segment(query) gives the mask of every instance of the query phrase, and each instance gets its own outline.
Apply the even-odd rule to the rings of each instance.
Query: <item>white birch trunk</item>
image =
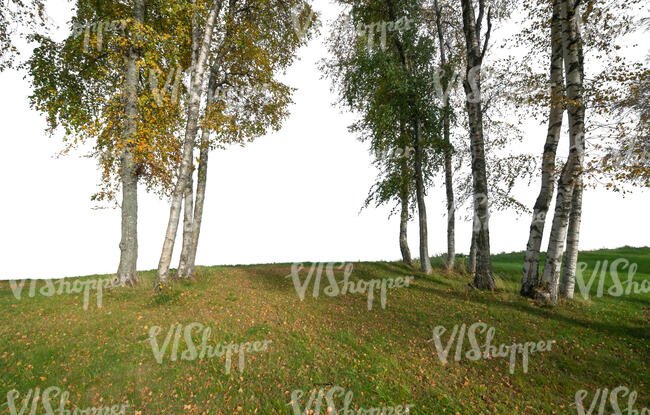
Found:
[[[575,157],[570,156],[570,160],[565,164],[558,185],[555,212],[551,230],[542,280],[543,290],[549,293],[551,301],[557,303],[558,293],[559,275],[564,244],[566,238],[573,191],[575,183]]]
[[[567,95],[571,101],[568,107],[570,131],[577,153],[577,177],[573,192],[571,211],[567,234],[567,250],[565,256],[562,279],[563,281],[560,293],[565,298],[573,298],[575,283],[575,274],[579,249],[579,243],[583,198],[583,187],[582,172],[584,163],[585,143],[585,127],[586,109],[584,105],[584,60],[583,43],[578,19],[580,15],[579,4],[576,0],[567,0],[567,12],[566,28],[567,32],[566,43],[563,43],[567,64]]]
[[[579,178],[574,189],[568,228],[567,235],[567,244],[562,271],[560,287],[560,298],[574,299],[575,277],[579,249],[579,239],[581,222],[582,204],[582,192],[583,194],[582,180]]]
[[[192,235],[192,239],[188,257],[187,274],[191,277],[195,277],[195,268],[198,245],[202,222],[207,182],[208,164],[210,145],[210,131],[204,127],[201,132],[200,149],[199,164],[197,178],[197,183],[196,198],[194,206],[194,213]],[[213,103],[217,81],[215,72],[211,71],[208,87],[207,101],[209,105]]]
[[[190,95],[188,107],[187,122],[181,166],[172,197],[169,220],[159,263],[154,290],[158,291],[169,282],[169,269],[180,218],[181,207],[187,181],[192,167],[194,146],[197,133],[200,107],[205,70],[210,49],[213,31],[216,19],[220,11],[221,1],[215,0],[210,9],[206,21],[200,48],[195,67],[193,79],[191,80]]]
[[[186,279],[191,277],[188,272],[188,265],[192,243],[193,227],[194,200],[192,172],[190,170],[190,176],[186,186],[184,197],[184,205],[183,209],[184,213],[183,230],[182,246],[180,259],[177,274],[177,278]]]
[[[554,194],[555,176],[555,159],[563,121],[564,105],[561,101],[564,87],[562,40],[561,0],[553,0],[553,14],[551,24],[551,46],[552,50],[550,66],[551,98],[547,137],[542,158],[542,167],[541,188],[534,207],[532,219],[524,262],[523,275],[520,295],[532,297],[535,289],[539,284],[539,266],[540,252],[547,215]]]
[[[581,39],[577,19],[579,12],[575,0],[562,0],[562,18],[563,27],[562,40],[567,86],[570,144],[570,155],[558,187],[555,216],[543,275],[544,287],[550,294],[550,299],[553,303],[557,303],[559,295],[560,266],[566,237],[574,190],[579,177],[581,173],[584,155],[585,111],[583,96],[584,65]],[[578,238],[579,234],[575,232],[574,249],[577,250]],[[577,209],[576,214],[581,215],[581,209]],[[567,279],[572,278],[567,274]]]

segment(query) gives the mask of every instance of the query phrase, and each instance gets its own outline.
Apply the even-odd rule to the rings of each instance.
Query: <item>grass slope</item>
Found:
[[[338,385],[354,393],[353,406],[366,408],[393,405],[414,404],[413,414],[577,414],[573,402],[576,390],[589,390],[588,405],[598,388],[625,386],[640,393],[634,408],[650,407],[650,345],[650,294],[574,300],[555,308],[541,308],[517,295],[523,257],[521,253],[497,255],[492,261],[501,289],[490,294],[468,289],[469,275],[448,275],[437,258],[434,276],[427,277],[398,263],[355,263],[352,279],[368,279],[415,275],[411,287],[389,291],[386,310],[376,301],[371,311],[367,311],[365,294],[332,297],[309,295],[301,302],[290,278],[291,264],[199,268],[197,283],[176,282],[162,297],[150,295],[154,272],[142,272],[142,284],[135,289],[115,289],[104,294],[103,307],[98,310],[91,295],[90,307],[83,311],[83,294],[15,299],[8,282],[0,282],[0,310],[3,320],[0,331],[0,413],[9,413],[5,393],[16,388],[23,397],[30,388],[58,386],[71,392],[68,409],[130,402],[130,414],[293,414],[289,403],[292,390],[310,391],[320,384]],[[480,320],[496,328],[495,344],[556,339],[551,352],[531,355],[528,374],[522,373],[520,358],[512,376],[506,359],[451,361],[443,367],[430,340],[435,326],[470,325]],[[161,343],[171,324],[199,322],[212,329],[210,344],[272,339],[268,352],[247,354],[245,371],[225,374],[224,358],[156,363],[147,337],[151,326],[162,326]],[[624,248],[580,253],[580,260],[589,263],[588,276],[597,262],[624,258],[639,265],[635,281],[650,280],[650,248]]]

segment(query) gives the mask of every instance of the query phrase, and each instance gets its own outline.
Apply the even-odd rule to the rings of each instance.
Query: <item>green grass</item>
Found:
[[[83,294],[15,299],[7,282],[0,283],[0,394],[0,413],[9,413],[5,398],[8,391],[16,389],[24,396],[30,388],[56,386],[71,392],[69,408],[131,403],[130,414],[146,414],[293,414],[289,404],[291,392],[298,389],[308,392],[322,384],[338,385],[354,393],[353,406],[365,408],[414,404],[414,414],[577,414],[572,404],[577,390],[589,390],[588,404],[597,389],[625,386],[639,393],[635,408],[650,407],[650,328],[650,294],[595,298],[596,282],[589,300],[578,298],[554,308],[541,308],[518,295],[523,253],[494,255],[493,265],[500,289],[490,294],[469,289],[470,276],[445,272],[440,258],[434,258],[435,275],[427,277],[398,263],[355,263],[351,279],[373,279],[412,275],[417,277],[410,287],[388,291],[387,309],[382,310],[377,299],[371,311],[367,311],[365,294],[312,298],[310,285],[304,302],[299,300],[289,275],[291,264],[199,268],[196,282],[176,282],[164,295],[152,297],[153,272],[140,273],[142,283],[135,289],[114,289],[105,293],[101,310],[91,299],[88,311],[83,310]],[[469,325],[481,321],[496,328],[495,344],[545,340],[557,340],[551,352],[531,355],[528,374],[522,373],[520,359],[513,375],[509,374],[507,359],[451,362],[443,367],[430,340],[435,326]],[[245,372],[240,374],[233,358],[233,372],[225,374],[225,357],[200,360],[156,363],[148,339],[149,327],[162,326],[161,343],[171,324],[199,322],[213,329],[210,343],[273,340],[268,352],[246,354]],[[650,280],[650,248],[625,248],[581,253],[579,260],[589,263],[588,277],[597,261],[625,258],[638,265],[635,281]]]

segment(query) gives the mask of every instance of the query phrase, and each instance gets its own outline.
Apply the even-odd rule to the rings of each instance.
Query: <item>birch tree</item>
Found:
[[[562,0],[560,7],[562,23],[562,32],[561,39],[566,81],[567,108],[569,121],[570,150],[568,159],[563,169],[558,185],[555,212],[552,225],[543,276],[543,289],[549,293],[551,301],[557,302],[559,290],[560,267],[572,210],[577,213],[581,206],[573,205],[574,201],[581,203],[581,198],[574,198],[573,195],[578,186],[584,158],[585,110],[583,95],[584,71],[584,57],[582,43],[577,20],[579,3],[575,0]],[[577,258],[577,232],[579,228],[579,223],[575,222],[572,229],[576,234],[572,235],[574,252]],[[579,216],[573,215],[573,221],[579,220]]]
[[[607,138],[596,133],[600,123],[614,127],[626,137],[631,137],[628,128],[619,128],[624,124],[611,115],[620,96],[616,91],[626,88],[643,79],[643,71],[638,67],[630,67],[627,61],[621,57],[617,40],[634,30],[634,15],[639,4],[635,1],[623,3],[615,1],[601,3],[593,1],[555,2],[551,4],[540,0],[529,9],[528,27],[521,31],[525,43],[530,49],[526,62],[536,62],[538,56],[548,56],[551,63],[550,77],[537,76],[528,64],[519,71],[525,74],[520,90],[531,93],[523,99],[534,106],[541,101],[550,105],[547,139],[543,156],[541,192],[535,205],[526,254],[521,294],[532,297],[538,284],[543,284],[543,290],[556,303],[558,296],[572,297],[579,242],[579,233],[582,209],[582,193],[589,179],[595,184],[593,178],[598,169],[593,167],[603,159],[595,150],[603,147],[601,140]],[[542,283],[538,276],[539,251],[549,204],[554,190],[554,161],[565,109],[569,116],[569,156],[559,177],[555,210]],[[532,91],[550,83],[550,95]],[[588,63],[597,73],[591,80],[585,76]],[[584,55],[587,50],[596,58],[590,64]],[[592,136],[591,149],[588,148],[587,136]],[[587,109],[593,114],[589,120],[586,116]],[[602,62],[607,62],[602,69],[596,69]],[[562,282],[559,288],[560,271]]]
[[[648,84],[649,71],[638,62],[634,65],[616,52],[621,48],[616,41],[635,29],[639,11],[644,9],[646,17],[650,7],[646,2],[631,1],[622,3],[616,2],[612,5],[591,0],[585,1],[573,0],[566,3],[565,37],[563,43],[566,73],[570,136],[575,136],[579,163],[578,174],[571,198],[571,209],[568,223],[566,245],[560,278],[554,271],[547,281],[555,283],[551,288],[551,300],[557,303],[557,296],[572,299],[574,294],[576,265],[578,258],[585,174],[590,173],[588,167],[595,165],[593,150],[586,167],[586,134],[594,135],[602,140],[606,137],[598,137],[598,119],[604,119],[606,124],[612,118],[610,114],[621,115],[615,110],[619,107],[618,90],[627,89],[630,82],[634,85],[633,90],[642,91]],[[646,119],[640,114],[637,133],[631,131],[625,119],[611,123],[618,129],[618,138],[633,143],[627,148],[635,148],[633,157],[623,160],[617,171],[625,170],[630,163],[644,166],[636,172],[648,172],[648,157],[638,151],[640,142],[635,139],[648,131]],[[585,52],[588,48],[607,57],[614,64],[598,72],[596,83],[586,81]],[[586,123],[586,109],[591,109],[593,121]],[[594,147],[599,148],[603,145],[599,142]],[[644,145],[648,143],[647,133]],[[622,71],[625,75],[620,77]]]
[[[555,178],[555,168],[556,154],[563,122],[565,100],[563,95],[565,88],[564,84],[563,65],[561,0],[553,0],[550,32],[550,46],[551,50],[550,63],[550,79],[551,83],[549,102],[548,130],[542,158],[541,188],[534,207],[527,246],[524,261],[524,268],[521,289],[521,294],[525,296],[532,296],[535,288],[539,285],[539,258],[546,218],[554,194]]]
[[[467,68],[464,86],[467,97],[466,106],[470,129],[474,199],[477,222],[476,241],[476,269],[472,286],[479,289],[491,290],[496,288],[492,271],[490,252],[489,221],[489,203],[485,157],[485,148],[483,132],[483,112],[481,98],[481,67],[489,43],[492,26],[491,17],[491,9],[487,9],[487,18],[485,14],[485,0],[478,0],[479,12],[476,18],[473,0],[461,0],[463,15],[463,26],[466,42]],[[485,18],[488,25],[482,41],[481,30]]]
[[[417,210],[420,238],[420,270],[429,275],[432,271],[428,250],[428,232],[425,197],[434,172],[434,155],[440,153],[442,148],[440,115],[441,111],[436,102],[433,81],[435,68],[431,65],[430,57],[435,51],[433,38],[417,29],[422,19],[422,10],[417,1],[403,1],[381,0],[374,2],[350,2],[351,9],[341,17],[330,38],[329,50],[332,58],[324,61],[323,69],[332,80],[339,94],[341,103],[361,115],[359,120],[350,128],[364,140],[369,140],[375,153],[383,154],[387,151],[404,153],[404,142],[412,150],[408,156],[385,162],[379,159],[377,165],[381,170],[380,178],[369,198],[381,203],[393,200],[398,203],[401,210],[400,233],[400,247],[404,263],[410,260],[404,241],[407,204],[404,195],[412,193]],[[408,28],[394,29],[406,18],[409,22]],[[373,43],[375,31],[382,33]]]
[[[409,265],[413,264],[411,253],[408,243],[408,224],[412,215],[414,195],[412,157],[411,139],[406,129],[404,120],[395,123],[396,128],[380,133],[364,135],[364,128],[372,128],[370,123],[362,128],[359,123],[355,129],[363,141],[371,141],[371,152],[375,158],[374,164],[380,172],[376,183],[372,188],[364,204],[366,208],[373,203],[377,207],[384,204],[394,204],[389,216],[399,213],[400,218],[399,239],[399,245],[403,263]]]
[[[152,61],[154,56],[182,44],[182,39],[160,37],[151,27],[173,25],[179,21],[160,11],[167,9],[162,2],[137,0],[123,4],[108,2],[90,2],[79,0],[76,6],[76,13],[71,22],[72,34],[61,42],[56,42],[46,36],[32,36],[39,45],[27,65],[35,91],[30,98],[32,106],[46,115],[50,133],[60,128],[64,133],[65,153],[93,140],[94,144],[91,155],[97,158],[102,172],[101,190],[92,198],[97,202],[116,201],[118,187],[122,186],[122,236],[120,244],[120,262],[117,274],[118,283],[131,286],[137,282],[137,197],[138,181],[146,179],[147,189],[166,194],[177,151],[176,130],[178,123],[178,105],[174,103],[158,106],[153,105],[154,97],[141,81],[142,68]]]
[[[436,28],[438,36],[438,47],[440,58],[440,63],[443,74],[441,81],[442,95],[443,121],[443,134],[445,146],[444,155],[445,188],[446,192],[447,212],[447,250],[446,265],[449,270],[453,269],[455,265],[455,205],[452,160],[453,148],[451,142],[451,122],[452,110],[450,102],[449,90],[453,82],[453,76],[454,72],[452,62],[448,58],[446,49],[448,44],[448,35],[443,20],[443,12],[442,7],[437,0],[434,0],[434,8]]]
[[[208,3],[207,12],[200,30],[200,37],[192,36],[192,49],[198,49],[198,53],[192,55],[192,68],[187,109],[187,121],[183,146],[181,163],[176,183],[172,194],[169,219],[157,272],[154,290],[159,292],[168,282],[170,265],[179,222],[182,202],[190,176],[193,160],[194,143],[197,135],[201,100],[208,57],[212,44],[214,27],[218,15],[222,12],[223,0],[214,0]],[[199,30],[197,27],[192,30]]]
[[[469,135],[469,124],[466,113],[466,94],[461,89],[466,70],[466,44],[462,21],[462,10],[457,1],[435,0],[422,2],[428,21],[426,25],[438,41],[440,52],[437,60],[432,58],[440,68],[440,78],[436,86],[438,99],[443,109],[443,133],[446,150],[440,161],[445,177],[445,189],[447,196],[448,225],[447,240],[447,259],[454,257],[454,223],[456,219],[468,220],[461,210],[466,201],[474,201],[473,176],[471,165],[471,146],[464,137]],[[491,62],[481,66],[481,89],[486,167],[489,195],[489,210],[511,210],[518,214],[526,211],[526,207],[511,194],[515,183],[529,178],[533,170],[534,160],[527,154],[513,154],[511,148],[513,143],[522,140],[523,136],[516,122],[511,121],[514,109],[508,95],[502,91],[511,89],[510,70]],[[479,227],[478,214],[473,205],[468,219],[473,222],[469,258],[469,271],[474,275],[476,268],[476,240]],[[492,18],[499,20],[507,18],[513,6],[507,1],[496,1],[489,4],[494,7]]]
[[[307,41],[315,29],[316,18],[307,2],[298,0],[266,2],[258,0],[232,0],[219,8],[212,23],[214,33],[210,37],[206,37],[205,27],[201,29],[210,46],[202,67],[203,42],[199,48],[191,72],[194,78],[202,73],[208,78],[207,89],[204,82],[197,83],[196,97],[199,104],[196,128],[186,134],[188,169],[179,171],[176,188],[179,192],[178,183],[185,177],[183,192],[173,197],[167,235],[161,260],[155,289],[158,290],[168,282],[170,260],[180,216],[182,201],[185,200],[184,217],[183,247],[177,277],[188,278],[194,275],[195,265],[205,200],[209,151],[217,146],[222,148],[228,144],[243,144],[265,134],[270,129],[277,130],[286,116],[292,89],[275,78],[294,61],[297,49]],[[195,149],[193,144],[200,128],[200,138],[196,193],[193,188],[192,165]],[[294,17],[303,18],[304,32],[296,30]],[[188,121],[194,107],[188,106]],[[188,133],[193,133],[193,139],[187,142]],[[207,105],[199,107],[203,96]],[[260,26],[259,21],[268,21]]]
[[[206,191],[209,147],[211,148],[209,132],[214,132],[216,145],[221,146],[234,143],[244,145],[271,131],[278,131],[289,114],[288,109],[293,102],[291,98],[294,89],[279,80],[279,76],[295,61],[299,48],[307,44],[319,30],[318,16],[308,1],[300,0],[283,1],[277,0],[273,2],[258,1],[240,6],[227,28],[222,45],[226,46],[217,56],[211,67],[210,81],[208,85],[208,102],[214,102],[203,123],[198,171],[194,218],[192,229],[192,243],[188,260],[187,275],[193,276]],[[261,26],[257,23],[261,20],[270,22]]]

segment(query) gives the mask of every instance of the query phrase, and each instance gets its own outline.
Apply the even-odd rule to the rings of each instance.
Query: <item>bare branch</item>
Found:
[[[487,22],[488,22],[488,26],[484,43],[483,48],[481,52],[481,61],[482,61],[486,53],[490,38],[491,34],[492,25],[491,16],[491,7],[488,11]]]
[[[484,0],[479,0],[479,12],[475,26],[476,26],[477,39],[480,39],[480,35],[482,24],[482,23],[484,16],[485,4]]]

